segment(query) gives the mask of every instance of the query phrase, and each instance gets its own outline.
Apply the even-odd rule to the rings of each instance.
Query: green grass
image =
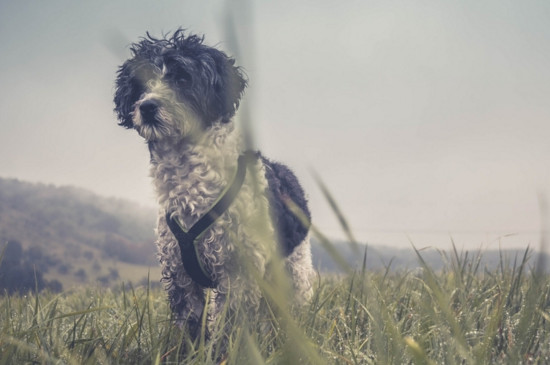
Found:
[[[142,287],[135,289],[121,285],[117,290],[87,287],[58,294],[45,293],[0,298],[0,364],[213,364],[222,359],[228,364],[323,364],[544,364],[550,362],[550,279],[527,267],[528,252],[520,258],[502,258],[500,268],[490,273],[479,267],[479,258],[455,252],[441,257],[448,261],[444,270],[436,273],[423,263],[421,253],[417,253],[423,269],[412,272],[370,272],[366,267],[341,276],[323,276],[318,283],[314,298],[308,307],[287,309],[275,288],[266,288],[266,295],[273,303],[261,318],[249,319],[250,325],[233,326],[229,332],[227,352],[220,354],[215,340],[192,345],[185,332],[172,325],[164,291]],[[265,320],[273,322],[268,333],[265,329]],[[181,350],[182,343],[190,349],[185,356]]]

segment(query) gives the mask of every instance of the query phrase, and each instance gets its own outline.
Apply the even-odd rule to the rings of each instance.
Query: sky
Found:
[[[145,206],[155,206],[155,195],[148,173],[148,151],[139,135],[117,126],[112,102],[116,69],[130,55],[128,45],[148,32],[158,36],[181,27],[205,37],[205,42],[238,57],[237,63],[246,69],[250,84],[242,104],[250,111],[256,146],[271,158],[288,164],[302,181],[308,195],[315,224],[330,237],[344,237],[340,226],[314,179],[316,173],[331,192],[359,241],[398,247],[448,247],[452,239],[460,248],[537,246],[541,229],[550,225],[539,207],[550,194],[550,1],[465,0],[461,1],[408,0],[398,1],[289,1],[188,1],[102,0],[79,2],[69,0],[33,1],[0,1],[0,177],[87,188],[101,195],[131,199]],[[233,14],[241,43],[234,48],[226,29],[228,14]]]

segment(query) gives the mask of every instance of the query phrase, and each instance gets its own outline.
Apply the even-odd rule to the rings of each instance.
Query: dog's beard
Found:
[[[136,128],[140,136],[144,138],[147,142],[151,142],[159,140],[166,137],[170,136],[171,134],[168,128],[161,124],[157,125],[143,125]]]
[[[140,103],[137,103],[134,110],[133,115],[134,127],[137,131],[139,135],[143,137],[147,142],[153,142],[168,138],[172,139],[189,138],[196,137],[200,130],[200,122],[193,112],[186,109],[182,103],[171,105],[171,108],[164,106],[159,107],[154,115],[144,117],[140,111],[139,107]]]

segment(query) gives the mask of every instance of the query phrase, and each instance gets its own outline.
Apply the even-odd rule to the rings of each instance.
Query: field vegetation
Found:
[[[442,270],[435,271],[424,262],[421,252],[415,250],[421,268],[413,271],[370,270],[364,265],[340,275],[322,275],[317,282],[315,295],[311,303],[303,308],[289,308],[281,291],[274,287],[263,286],[270,306],[262,315],[231,327],[225,352],[218,347],[216,339],[191,344],[186,333],[173,325],[164,291],[146,285],[135,287],[124,285],[110,289],[90,286],[55,294],[47,291],[35,294],[5,296],[0,299],[0,364],[216,364],[545,364],[550,362],[550,279],[535,267],[528,267],[529,250],[519,257],[502,257],[498,268],[489,271],[480,266],[481,255],[471,256],[454,251],[449,255],[441,254],[446,263]],[[270,323],[266,332],[266,321]]]

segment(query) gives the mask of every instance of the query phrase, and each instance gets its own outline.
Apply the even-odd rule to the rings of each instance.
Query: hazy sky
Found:
[[[531,234],[541,229],[538,194],[550,195],[550,1],[364,1],[257,1],[251,1],[251,23],[246,26],[240,63],[247,71],[251,83],[245,103],[252,112],[257,145],[270,157],[287,162],[301,178],[309,194],[315,222],[330,236],[340,236],[338,224],[313,180],[311,170],[315,170],[329,187],[360,240],[377,243],[409,245],[407,234],[416,245],[448,244],[452,235],[463,246],[491,243],[502,234],[520,233],[515,240],[504,238],[502,245],[535,243]],[[116,126],[112,100],[116,68],[129,56],[127,45],[148,31],[155,35],[181,27],[206,35],[206,43],[229,51],[228,38],[224,33],[226,4],[222,1],[111,1],[14,1],[0,0],[0,176],[87,188],[103,195],[129,198],[154,207],[155,200],[148,174],[148,151],[136,133]]]

